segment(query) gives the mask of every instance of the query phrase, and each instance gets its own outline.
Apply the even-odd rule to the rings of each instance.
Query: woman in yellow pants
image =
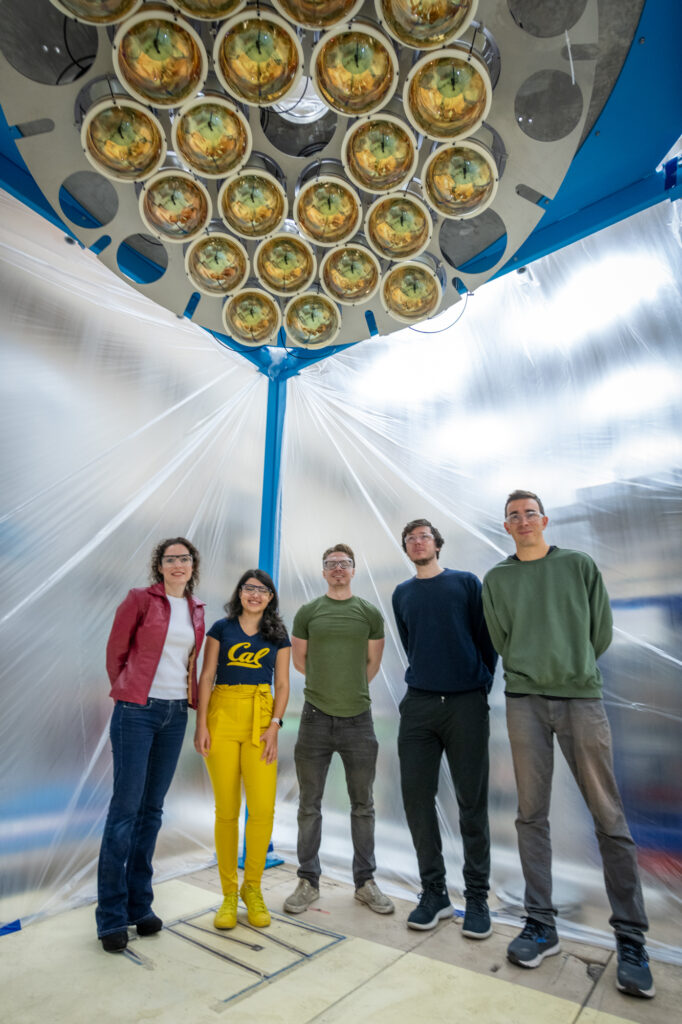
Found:
[[[238,894],[246,905],[249,923],[259,928],[269,925],[271,919],[261,892],[261,880],[273,825],[276,784],[278,736],[289,695],[290,640],[278,611],[278,595],[271,577],[260,569],[249,569],[242,575],[229,602],[225,605],[226,617],[217,621],[207,633],[203,666],[199,682],[195,749],[204,756],[213,788],[216,808],[215,839],[218,864],[224,900],[214,919],[214,927],[227,930],[237,925]],[[246,851],[243,884],[238,891],[238,845],[242,779],[248,812],[245,835]],[[270,688],[274,677],[274,699]]]

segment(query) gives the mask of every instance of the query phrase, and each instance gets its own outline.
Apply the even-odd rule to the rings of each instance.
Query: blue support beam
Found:
[[[286,404],[286,377],[269,378],[268,391],[261,512],[259,554],[258,563],[259,567],[269,573],[277,585],[279,569],[281,506],[281,467],[282,449]]]

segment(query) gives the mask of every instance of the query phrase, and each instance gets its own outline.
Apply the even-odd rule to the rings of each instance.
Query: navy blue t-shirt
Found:
[[[399,635],[408,658],[405,680],[408,686],[431,692],[441,693],[464,692],[481,688],[490,691],[497,658],[490,639],[483,615],[480,581],[474,574],[445,568],[438,576],[421,579],[414,577],[398,585],[393,594],[392,603]]]
[[[275,644],[265,639],[260,633],[250,636],[244,632],[237,619],[222,618],[213,624],[207,635],[220,643],[216,680],[216,685],[249,685],[272,684],[277,653],[280,649],[292,646],[288,637]]]

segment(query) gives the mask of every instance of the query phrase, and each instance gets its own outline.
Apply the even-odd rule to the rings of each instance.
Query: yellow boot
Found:
[[[214,920],[214,927],[217,929],[231,929],[235,927],[237,923],[237,916],[238,896],[237,892],[233,892],[226,895],[221,906],[216,913]]]
[[[243,901],[246,906],[249,923],[256,927],[265,927],[271,924],[271,919],[270,914],[264,902],[260,887],[252,884],[244,883],[241,888],[240,895]]]

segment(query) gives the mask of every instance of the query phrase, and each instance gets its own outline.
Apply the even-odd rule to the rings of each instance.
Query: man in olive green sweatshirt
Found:
[[[589,555],[548,545],[543,534],[549,520],[538,495],[517,489],[506,499],[504,528],[514,541],[517,551],[488,572],[483,581],[483,606],[490,637],[503,662],[508,726],[518,797],[517,836],[525,884],[526,926],[507,948],[509,961],[531,969],[561,950],[554,921],[557,911],[552,902],[551,857],[549,818],[555,735],[594,820],[618,950],[617,987],[627,994],[651,998],[655,993],[643,937],[648,925],[641,889],[634,842],[629,831],[614,774],[610,730],[602,699],[602,677],[596,662],[612,641],[612,619],[608,596],[599,570]]]

